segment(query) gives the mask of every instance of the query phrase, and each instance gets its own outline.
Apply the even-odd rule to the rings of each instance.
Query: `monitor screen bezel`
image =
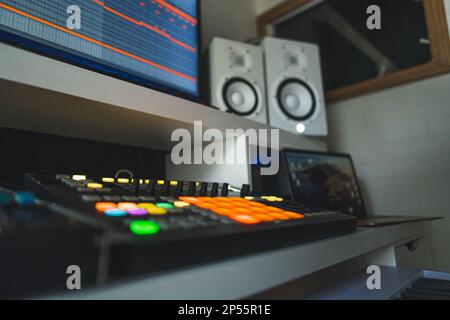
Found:
[[[22,49],[59,61],[73,65],[117,79],[131,83],[160,92],[188,100],[199,103],[201,98],[200,87],[202,77],[200,63],[202,48],[202,36],[201,1],[197,0],[197,43],[198,47],[196,64],[197,74],[197,94],[192,94],[187,92],[140,76],[120,69],[112,66],[92,57],[85,56],[81,53],[78,53],[67,48],[59,48],[53,44],[46,45],[44,40],[34,40],[30,37],[22,36],[20,31],[17,31],[0,24],[0,42]]]
[[[289,185],[289,189],[291,197],[296,202],[293,183],[288,164],[287,153],[307,154],[316,155],[326,156],[339,157],[347,159],[350,163],[352,169],[355,176],[356,186],[361,197],[362,205],[364,212],[356,212],[352,215],[358,218],[366,218],[368,215],[368,211],[364,195],[362,191],[357,173],[352,156],[350,154],[324,151],[308,150],[302,149],[284,148],[282,154],[283,161],[286,169],[287,178]]]

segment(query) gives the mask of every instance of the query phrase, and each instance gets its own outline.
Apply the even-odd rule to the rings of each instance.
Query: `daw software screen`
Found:
[[[53,49],[82,58],[78,61],[87,61],[97,63],[117,71],[117,76],[121,77],[121,73],[128,75],[128,79],[141,79],[146,80],[157,88],[166,88],[194,96],[198,96],[198,39],[197,0],[21,0],[0,0],[0,27],[4,31],[40,44],[41,51]]]

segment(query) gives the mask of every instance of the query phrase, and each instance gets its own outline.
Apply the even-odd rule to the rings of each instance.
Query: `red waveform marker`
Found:
[[[194,18],[188,14],[177,8],[166,2],[162,0],[155,0],[151,3],[155,2],[164,7],[168,10],[172,11],[175,14],[183,18],[188,21],[194,25],[198,24],[197,23],[197,19]]]
[[[101,6],[106,10],[120,17],[125,20],[137,25],[148,29],[166,38],[170,41],[188,50],[189,51],[194,52],[198,51],[196,49],[186,44],[185,43],[174,38],[172,36],[165,32],[160,30],[153,26],[151,26],[142,21],[138,21],[119,12],[118,11],[107,6],[102,2],[98,0],[91,0],[95,3]]]
[[[185,79],[195,82],[197,81],[197,79],[182,73],[159,64],[135,55],[102,42],[84,35],[75,32],[57,25],[45,20],[4,4],[0,2],[0,7],[30,19],[41,23],[58,30],[79,38],[108,49],[128,57],[146,64],[152,66]]]

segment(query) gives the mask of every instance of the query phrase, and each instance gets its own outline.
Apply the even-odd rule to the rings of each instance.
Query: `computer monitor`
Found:
[[[37,52],[41,54],[161,91],[195,100],[199,97],[198,83],[199,39],[198,0],[29,0],[25,1],[13,0],[1,0],[0,5],[0,41]]]
[[[355,216],[360,217],[365,217],[367,213],[352,160],[351,156],[346,154],[330,153],[288,149],[284,151],[284,157],[292,196],[294,200],[330,210],[335,210]]]

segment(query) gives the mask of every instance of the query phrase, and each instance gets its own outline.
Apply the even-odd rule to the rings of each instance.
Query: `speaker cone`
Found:
[[[226,83],[223,89],[223,99],[227,107],[234,113],[245,116],[252,114],[257,109],[259,101],[257,93],[253,85],[248,81],[244,79],[238,78],[233,78]]]
[[[314,92],[309,84],[299,79],[286,79],[279,87],[277,95],[278,104],[285,115],[291,118],[299,121],[303,121],[309,118],[314,114],[316,107],[316,100]]]

